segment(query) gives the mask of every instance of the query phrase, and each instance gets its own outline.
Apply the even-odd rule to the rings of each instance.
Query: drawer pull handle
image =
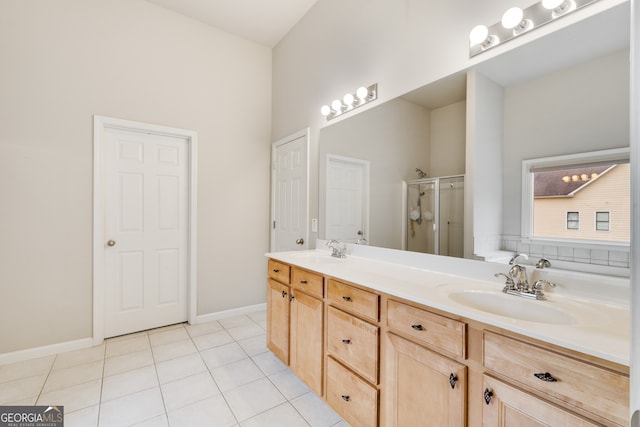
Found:
[[[534,376],[543,381],[548,382],[555,382],[559,381],[550,374],[551,373],[546,372],[544,373],[534,373]]]
[[[489,406],[491,399],[492,401],[493,394],[494,393],[487,388],[485,388],[484,393],[484,400],[487,406],[488,404]]]
[[[277,273],[281,270],[277,269],[273,269],[274,274],[275,273]]]
[[[449,382],[451,386],[452,389],[454,389],[456,384],[458,380],[458,377],[452,373],[451,373],[449,378]]]
[[[341,395],[341,397],[344,401],[349,402],[350,400],[350,396],[348,395]]]
[[[282,293],[282,297],[285,298],[287,294],[287,292],[283,290]]]
[[[349,339],[344,339],[341,341],[345,344],[351,344],[351,340]]]
[[[415,324],[410,326],[412,327],[412,328],[417,331],[423,331],[424,329],[422,325],[420,324]]]
[[[351,297],[347,296],[343,296],[342,299],[347,302],[351,302],[352,301]]]
[[[301,280],[300,283],[302,284],[306,284],[309,283],[305,280]]]
[[[295,298],[296,297],[292,294],[291,293],[289,297],[290,301],[293,301]]]

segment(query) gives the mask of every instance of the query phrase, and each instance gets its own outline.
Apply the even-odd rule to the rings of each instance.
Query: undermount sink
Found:
[[[460,304],[489,313],[510,318],[539,323],[565,325],[574,323],[575,319],[567,313],[549,305],[548,301],[542,301],[530,300],[498,292],[494,292],[471,290],[452,292],[448,296],[451,300]]]

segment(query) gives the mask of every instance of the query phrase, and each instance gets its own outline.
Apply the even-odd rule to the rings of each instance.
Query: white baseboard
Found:
[[[59,353],[77,350],[93,346],[93,338],[85,338],[77,340],[70,341],[39,347],[0,354],[0,365],[8,364],[53,355]]]
[[[259,304],[232,309],[201,315],[196,316],[195,323],[196,324],[222,319],[238,315],[240,315],[257,311],[266,310],[266,303]]]

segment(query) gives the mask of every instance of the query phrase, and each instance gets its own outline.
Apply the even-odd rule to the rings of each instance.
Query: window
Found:
[[[579,230],[579,212],[567,212],[567,217],[566,228],[569,230]]]
[[[629,149],[615,149],[594,152],[536,159],[523,161],[522,237],[526,239],[544,241],[580,243],[590,245],[628,245],[630,240],[631,203]]]
[[[606,211],[597,211],[595,217],[595,230],[600,231],[609,231],[610,222],[609,218],[610,216],[610,212]]]

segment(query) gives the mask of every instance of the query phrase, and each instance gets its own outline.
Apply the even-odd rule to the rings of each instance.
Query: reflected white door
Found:
[[[107,128],[105,136],[105,161],[106,194],[105,217],[106,254],[105,267],[105,338],[185,321],[187,317],[188,249],[189,224],[188,139],[126,130]]]
[[[272,149],[272,214],[271,251],[286,251],[307,249],[308,245],[308,144],[307,131],[303,131],[274,143]]]
[[[333,155],[328,155],[327,160],[326,185],[326,240],[333,239],[346,242],[355,242],[360,238],[369,239],[368,232],[368,185],[369,165],[368,161]]]

